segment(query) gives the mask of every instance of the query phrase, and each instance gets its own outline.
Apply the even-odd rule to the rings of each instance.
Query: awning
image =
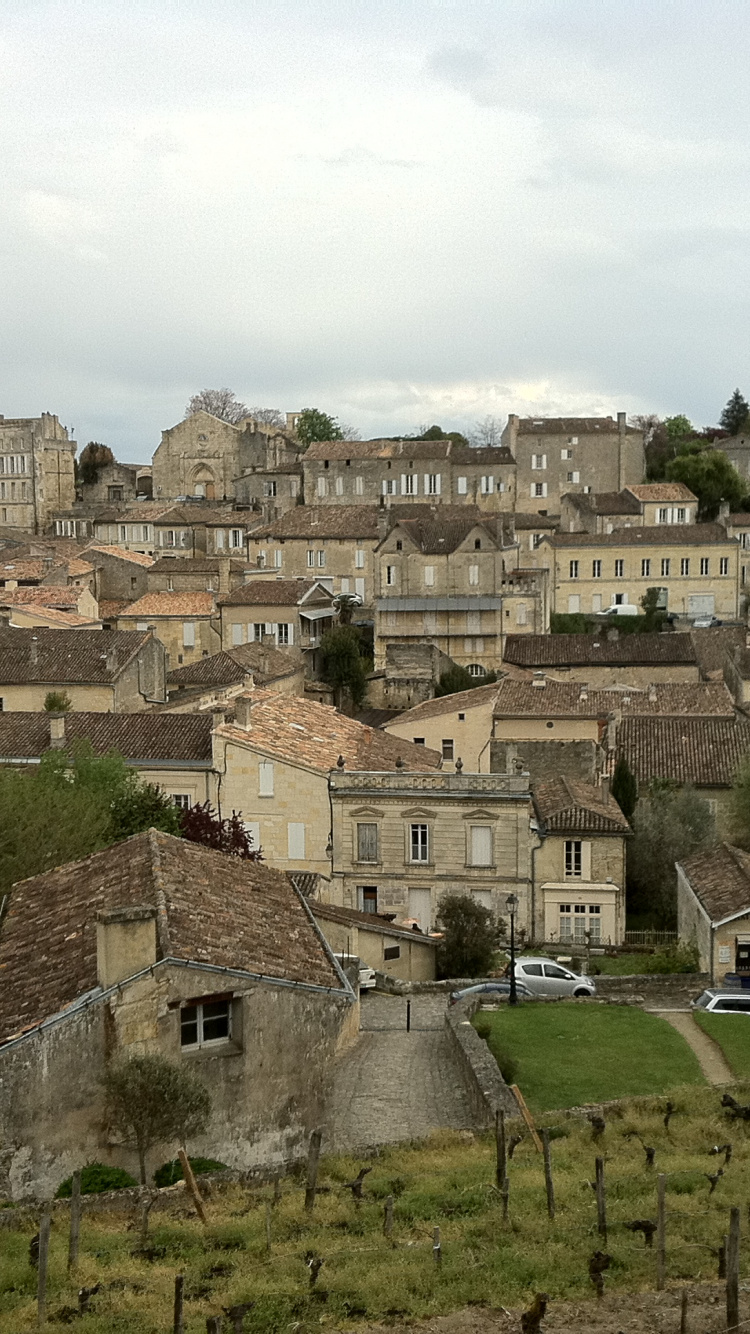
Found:
[[[299,616],[314,621],[326,618],[332,618],[334,614],[334,609],[330,608],[309,609],[309,610],[300,608]]]

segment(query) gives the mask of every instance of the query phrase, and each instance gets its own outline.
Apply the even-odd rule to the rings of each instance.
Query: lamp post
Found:
[[[520,900],[513,893],[506,898],[506,908],[510,917],[510,979],[509,1004],[515,1006],[518,1002],[515,969],[515,914]]]

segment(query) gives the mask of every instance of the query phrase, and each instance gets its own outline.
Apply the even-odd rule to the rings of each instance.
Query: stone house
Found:
[[[282,496],[263,495],[263,483],[273,479],[278,470],[297,463],[300,447],[285,428],[263,426],[250,417],[236,425],[225,422],[204,411],[199,411],[162,433],[161,441],[153,457],[153,493],[155,499],[179,499],[191,496],[205,499],[210,502],[238,498],[248,501],[257,479],[263,499],[281,500]],[[290,489],[289,500],[295,502]]]
[[[77,446],[54,414],[42,413],[39,418],[13,419],[0,416],[0,531],[6,527],[39,534],[45,531],[55,510],[68,509],[75,499],[74,459]]]
[[[516,512],[513,517],[513,528],[519,552],[518,556],[519,564],[527,568],[539,569],[539,549],[543,538],[553,536],[560,529],[562,521],[560,514],[554,515],[545,515],[534,513],[526,514]]]
[[[147,579],[148,592],[178,592],[182,593],[206,591],[217,595],[227,593],[245,582],[245,560],[236,560],[226,555],[222,557],[189,558],[174,556],[163,556],[150,566]]]
[[[502,660],[511,667],[552,673],[563,680],[576,680],[597,688],[627,684],[644,689],[655,683],[698,682],[701,676],[692,634],[619,634],[615,626],[599,634],[507,635]]]
[[[717,438],[712,443],[712,447],[724,453],[743,479],[750,479],[750,432],[743,430],[734,436]]]
[[[725,842],[677,863],[677,893],[678,935],[681,943],[698,946],[700,971],[708,973],[710,986],[722,986],[727,973],[747,977],[750,973],[750,854]]]
[[[0,711],[42,711],[47,693],[54,690],[67,692],[74,711],[132,713],[166,701],[166,668],[164,647],[151,632],[128,632],[73,629],[0,629]]]
[[[51,714],[47,712],[4,712],[0,713],[0,764],[21,767],[38,763],[39,758],[50,749],[66,750],[83,740],[89,742],[95,754],[104,755],[114,749],[146,782],[159,786],[183,809],[208,800],[215,805],[218,775],[214,767],[212,744],[213,717],[209,714],[137,713],[73,712],[66,714]]]
[[[98,545],[85,548],[85,558],[91,565],[93,572],[93,591],[97,601],[130,603],[142,596],[148,591],[147,573],[153,563],[150,556],[118,546]]]
[[[366,726],[327,706],[302,697],[282,695],[270,690],[255,689],[232,700],[232,717],[217,725],[214,737],[217,770],[221,773],[220,799],[223,810],[241,810],[246,824],[268,863],[289,872],[312,872],[330,879],[333,844],[329,775],[341,755],[348,769],[396,770],[399,764],[422,773],[440,767],[440,756]]]
[[[284,694],[303,695],[305,690],[304,666],[301,660],[295,661],[288,653],[263,642],[254,642],[221,651],[170,671],[167,677],[170,711],[209,708],[213,705],[226,704],[236,695],[252,689],[254,685]]]
[[[5,628],[20,628],[25,629],[37,627],[52,629],[58,628],[67,629],[103,629],[104,625],[100,617],[81,615],[75,611],[45,604],[20,602],[9,605],[0,605],[0,624]]]
[[[313,675],[311,656],[318,645],[322,634],[333,625],[334,613],[332,592],[317,579],[254,578],[217,599],[221,621],[221,647],[230,648],[271,637],[275,646],[301,651],[307,661],[307,670]]]
[[[285,578],[316,578],[327,585],[334,594],[351,593],[359,595],[365,605],[372,606],[375,588],[373,552],[379,540],[385,536],[393,513],[375,505],[347,506],[313,504],[295,507],[271,523],[252,530],[248,535],[248,564],[260,570],[275,570]]]
[[[236,1169],[284,1164],[302,1157],[311,1130],[321,1123],[334,1055],[357,1031],[359,1005],[303,900],[283,874],[152,830],[90,857],[26,881],[15,888],[0,942],[3,987],[0,996],[0,1185],[6,1198],[51,1197],[61,1180],[87,1161],[100,1160],[137,1172],[137,1157],[106,1120],[101,1081],[109,1062],[132,1054],[157,1053],[194,1071],[211,1091],[212,1107],[209,1131],[189,1143],[190,1152],[214,1156]],[[149,1155],[148,1171],[174,1156],[176,1145],[164,1142]]]
[[[564,532],[610,533],[620,528],[661,526],[667,524],[685,525],[697,522],[698,498],[681,482],[631,485],[616,493],[566,493],[561,500],[560,530]]]
[[[201,557],[228,554],[245,559],[247,513],[235,510],[233,506],[211,507],[204,502],[196,501],[180,505],[161,502],[145,502],[125,509],[113,508],[100,510],[91,521],[95,543],[121,547],[159,558],[163,556]]]
[[[611,797],[606,781],[597,787],[561,775],[534,786],[533,800],[539,844],[532,853],[532,917],[535,938],[549,943],[574,944],[621,944],[625,937],[625,844],[631,830],[616,801]]]
[[[85,506],[118,505],[130,505],[151,495],[151,466],[121,463],[116,461],[99,467],[96,482],[78,482],[77,489],[79,500]]]
[[[428,641],[419,643],[387,643],[385,647],[385,662],[383,667],[367,675],[367,706],[377,712],[381,711],[390,719],[394,712],[408,709],[433,698],[442,676],[451,670],[454,664],[434,643]],[[379,717],[374,725],[380,726],[384,720]]]
[[[615,421],[612,417],[523,419],[512,413],[502,434],[502,441],[516,462],[516,509],[520,511],[560,514],[562,496],[573,491],[616,492],[631,484],[641,484],[645,471],[644,437],[642,432],[628,426],[625,412],[619,412]]]
[[[329,775],[333,823],[332,900],[347,907],[396,915],[396,920],[415,922],[425,934],[433,928],[444,894],[465,893],[499,917],[504,916],[506,897],[512,892],[519,897],[518,926],[528,930],[530,923],[529,878],[529,787],[527,774],[497,775],[408,770],[357,772],[337,765]],[[427,748],[416,747],[426,756]]]
[[[362,965],[406,981],[433,981],[436,975],[437,939],[410,928],[400,927],[389,918],[368,909],[361,912],[353,909],[321,903],[312,897],[308,904],[333,953],[358,957]]]
[[[98,602],[86,583],[81,582],[77,585],[68,583],[59,585],[45,584],[12,588],[7,583],[0,593],[0,611],[25,608],[54,609],[65,612],[71,612],[89,623],[97,622],[99,614]]]
[[[719,523],[620,528],[608,534],[560,532],[541,541],[539,559],[549,570],[550,611],[561,613],[597,613],[615,605],[628,604],[640,608],[644,595],[653,587],[659,591],[659,606],[681,619],[715,615],[724,619],[736,619],[739,613],[739,546]]]
[[[123,631],[152,630],[166,650],[168,667],[175,667],[218,652],[221,647],[220,624],[214,592],[186,592],[168,591],[148,593],[125,608],[117,617],[117,628]]]
[[[729,803],[733,780],[741,761],[750,751],[750,721],[743,714],[733,718],[715,717],[651,718],[639,717],[623,718],[617,729],[617,747],[614,759],[624,756],[641,789],[646,788],[653,779],[663,779],[679,785],[691,785],[708,803],[715,817],[720,834],[725,838],[730,834]]]
[[[452,440],[379,440],[313,442],[302,457],[305,499],[308,504],[363,505],[424,502],[429,505],[471,505],[493,513],[499,510],[511,512],[515,509],[515,463],[511,452],[504,447],[473,449]]]
[[[464,773],[490,772],[490,743],[492,735],[494,705],[499,685],[495,683],[428,700],[400,714],[384,724],[384,729],[390,734],[425,746],[442,754],[444,770],[452,772],[457,761],[461,761]]]

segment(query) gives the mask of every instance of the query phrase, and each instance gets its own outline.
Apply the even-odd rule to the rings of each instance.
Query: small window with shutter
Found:
[[[470,840],[471,866],[492,866],[492,830],[490,826],[484,825],[473,825],[470,830]]]
[[[357,860],[361,862],[378,862],[378,826],[376,822],[357,823]]]

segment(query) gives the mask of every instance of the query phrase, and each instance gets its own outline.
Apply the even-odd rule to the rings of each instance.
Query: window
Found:
[[[568,904],[560,904],[559,909],[559,934],[560,940],[572,940],[572,905]]]
[[[677,523],[681,524],[685,523],[686,519],[686,508],[678,508],[676,512]]]
[[[434,586],[435,567],[431,566],[424,566],[424,582],[425,586],[430,587]]]
[[[649,577],[651,572],[651,560],[647,558],[643,558],[641,562],[641,573],[642,577]]]
[[[291,477],[289,484],[289,493],[291,498],[296,498],[298,494],[298,479],[295,477]]]
[[[392,946],[388,946],[384,948],[383,956],[384,960],[395,960],[400,958],[401,953],[399,944]]]
[[[317,561],[318,567],[324,568],[326,564],[326,552],[323,550],[319,550],[317,554]]]
[[[191,801],[189,794],[172,794],[172,800],[174,805],[180,809],[185,810],[190,809]]]
[[[401,495],[415,495],[418,493],[417,488],[417,476],[412,473],[407,474],[403,474],[401,478]]]
[[[547,466],[547,458],[546,454],[532,454],[531,464],[532,470],[545,470]]]
[[[395,549],[399,552],[403,550],[403,543],[400,539],[395,542]]]
[[[580,482],[580,471],[571,471],[567,473],[567,482],[577,484]]]
[[[492,827],[484,825],[470,827],[470,865],[475,866],[492,866]]]
[[[259,796],[273,797],[274,793],[274,763],[261,761],[259,764]]]
[[[123,542],[127,540],[127,530],[125,525],[119,525],[119,540]]]
[[[472,663],[467,668],[469,675],[475,678],[482,677],[486,675],[485,667],[480,664]]]
[[[183,622],[183,647],[195,647],[195,623],[191,622]]]
[[[462,495],[466,495],[468,490],[467,483],[467,477],[463,476],[459,476],[457,479],[457,494]]]
[[[314,567],[315,561],[315,553],[313,549],[308,549],[306,554],[308,567]]]
[[[729,557],[721,557],[719,564],[719,571],[720,575],[729,575]]]
[[[365,554],[364,550],[355,550],[355,569],[363,569],[365,566]]]
[[[602,564],[601,559],[594,559],[592,562],[592,578],[596,579],[601,578]]]
[[[240,646],[243,642],[243,635],[244,627],[242,623],[232,623],[231,629],[232,646]]]
[[[233,528],[231,531],[231,539],[230,544],[233,549],[237,549],[243,547],[243,533],[241,529],[237,528]]]
[[[482,476],[480,479],[480,488],[481,494],[485,495],[492,494],[494,486],[494,478],[491,476]]]
[[[227,998],[221,999],[182,1006],[180,1011],[181,1041],[181,1048],[198,1048],[226,1041],[231,1037],[231,1001]]]
[[[318,497],[325,497],[327,493],[327,486],[326,479],[320,475],[317,479],[316,493]]]
[[[283,554],[280,548],[274,549],[274,568],[280,569],[282,565]]]
[[[453,760],[454,756],[454,744],[453,739],[443,739],[441,744],[442,756],[443,760]]]
[[[547,496],[547,483],[533,483],[531,487],[531,496],[534,498],[543,498]]]
[[[335,495],[343,495],[344,489],[343,477],[337,476],[335,480]]]
[[[263,482],[263,493],[264,497],[269,498],[276,497],[277,493],[277,484],[275,480],[272,480]]]
[[[481,633],[481,612],[477,611],[469,611],[467,614],[467,622],[466,629],[468,635],[477,635]]]
[[[666,508],[660,508],[658,511],[658,523],[668,523],[669,510]]]
[[[410,858],[412,862],[421,863],[428,863],[429,856],[428,825],[419,823],[417,824],[412,824],[410,828]]]
[[[287,826],[288,840],[288,858],[291,860],[301,860],[305,858],[305,823],[289,822]]]
[[[680,562],[680,572],[682,576],[689,576],[690,570],[690,559],[683,557]]]
[[[111,502],[121,502],[124,497],[124,490],[122,486],[117,486],[113,485],[108,487],[108,500]]]
[[[561,461],[571,460],[573,457],[573,452],[571,448],[563,448],[561,451]]]
[[[382,494],[387,495],[392,495],[396,494],[396,481],[394,477],[383,481],[382,484]]]
[[[142,525],[142,541],[147,543],[150,539],[150,530],[148,525]]]
[[[468,573],[469,586],[477,586],[479,583],[479,565],[470,565]]]
[[[355,592],[364,599],[365,597],[365,578],[355,578]]]
[[[424,480],[424,489],[426,495],[441,495],[441,474],[426,474]]]
[[[396,567],[389,564],[386,568],[386,585],[391,586],[395,585],[396,579]]]
[[[615,577],[624,577],[624,559],[616,559],[614,563],[614,573]]]
[[[582,878],[582,842],[579,840],[565,840],[565,878]]]
[[[378,910],[377,895],[377,886],[360,886],[358,889],[358,904],[360,911],[376,914]]]
[[[265,551],[259,551],[257,555],[257,564],[259,569],[265,569],[266,565],[267,555]]]
[[[710,572],[710,558],[706,557],[702,557],[700,560],[700,572],[701,576],[708,576]]]
[[[354,489],[356,495],[364,495],[364,480],[361,474],[355,475],[355,482]]]
[[[519,602],[516,606],[516,621],[517,625],[525,625],[528,623],[527,618],[527,603]]]
[[[578,560],[571,560],[569,563],[569,577],[576,580],[579,576],[579,564]]]
[[[357,823],[357,860],[361,862],[370,862],[374,863],[378,861],[378,823]]]
[[[668,577],[670,573],[670,558],[662,558],[661,565],[661,573],[662,577]]]
[[[214,540],[216,550],[223,550],[225,546],[225,531],[222,529],[216,529]]]
[[[167,591],[174,591],[174,580],[172,576],[167,576]]]
[[[289,646],[293,641],[293,625],[290,623],[278,623],[276,627],[276,638],[278,646]]]

